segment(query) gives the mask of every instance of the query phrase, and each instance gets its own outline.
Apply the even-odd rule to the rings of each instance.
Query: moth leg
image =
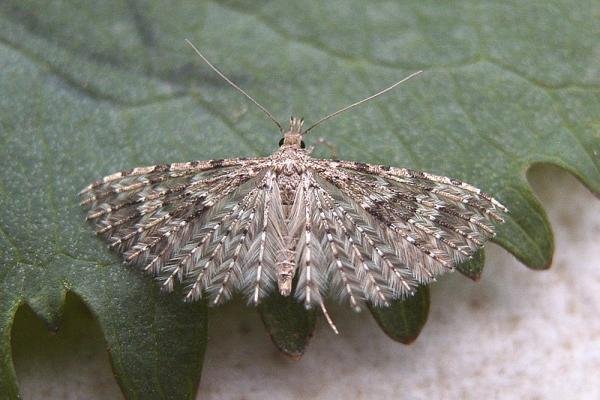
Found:
[[[323,314],[330,327],[334,332],[337,336],[339,333],[339,332],[336,326],[331,318],[328,313],[322,300],[320,302],[320,306]]]

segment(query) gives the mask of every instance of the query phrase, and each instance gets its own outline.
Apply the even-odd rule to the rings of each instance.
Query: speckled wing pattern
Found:
[[[111,248],[122,254],[124,261],[156,277],[164,291],[172,291],[176,284],[183,284],[186,301],[206,299],[213,305],[227,301],[235,291],[241,292],[249,303],[256,305],[265,297],[278,289],[284,295],[291,295],[308,307],[322,305],[326,296],[344,301],[357,310],[364,301],[376,306],[388,306],[391,301],[412,294],[418,285],[427,283],[469,258],[495,234],[494,223],[502,222],[506,208],[477,188],[457,180],[412,170],[345,161],[313,159],[302,149],[282,149],[267,158],[215,160],[142,167],[109,175],[91,184],[81,192],[82,205],[88,209],[87,219],[95,225],[96,232],[110,243]]]

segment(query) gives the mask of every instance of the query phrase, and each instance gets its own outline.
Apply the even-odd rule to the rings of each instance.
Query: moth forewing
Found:
[[[271,266],[276,265],[278,258],[281,254],[285,254],[286,246],[284,237],[286,230],[286,223],[279,189],[274,172],[270,169],[266,174],[262,192],[263,198],[256,210],[257,214],[257,221],[254,227],[255,231],[250,232],[250,241],[246,257],[242,262],[244,279],[240,288],[251,304],[255,305],[259,304],[260,300],[273,291],[273,287],[276,280],[275,272]]]

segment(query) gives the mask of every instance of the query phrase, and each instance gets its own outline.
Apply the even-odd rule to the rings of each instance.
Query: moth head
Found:
[[[288,131],[284,133],[283,138],[279,141],[279,146],[289,146],[297,148],[305,148],[305,145],[302,139],[303,136],[302,129],[304,122],[303,118],[291,117],[290,120],[290,126]]]

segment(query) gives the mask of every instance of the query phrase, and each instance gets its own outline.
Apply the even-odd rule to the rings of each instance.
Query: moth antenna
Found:
[[[223,79],[252,102],[267,115],[270,120],[276,124],[282,134],[283,134],[284,130],[282,126],[270,112],[236,84],[233,82],[226,76],[207,59],[196,47],[190,40],[186,39],[185,40],[208,66],[214,71]]]
[[[322,300],[320,301],[320,305],[322,312],[326,319],[329,325],[336,335],[339,335],[339,332],[336,326],[331,318],[328,313]]]
[[[347,106],[320,119],[301,133],[304,135],[306,134],[311,130],[322,123],[331,118],[341,113],[384,94],[389,91],[393,89],[397,86],[418,75],[424,71],[420,70],[413,73],[399,81],[388,87],[368,97]]]

